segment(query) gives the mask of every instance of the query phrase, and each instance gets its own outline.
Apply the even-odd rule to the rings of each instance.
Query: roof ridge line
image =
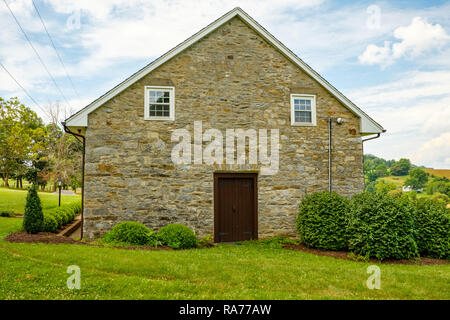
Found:
[[[282,53],[288,59],[308,74],[333,95],[351,111],[361,118],[361,133],[377,133],[385,132],[384,128],[369,116],[349,99],[300,58],[292,51],[263,27],[243,10],[239,7],[235,7],[194,34],[142,68],[101,96],[65,120],[67,122],[71,121],[75,123],[71,126],[87,126],[87,115],[108,101],[164,63],[168,61],[200,40],[236,16],[238,16],[251,28]],[[371,131],[364,131],[364,126],[369,126]],[[77,118],[82,115],[86,115],[82,119],[77,122]],[[372,125],[367,125],[364,120],[369,121]]]

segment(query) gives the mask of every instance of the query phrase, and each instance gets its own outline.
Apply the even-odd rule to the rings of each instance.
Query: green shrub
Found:
[[[437,192],[433,194],[431,198],[436,201],[439,201],[445,204],[450,203],[450,199],[446,194],[442,194],[442,193]]]
[[[347,249],[346,223],[346,219],[349,209],[349,200],[337,193],[324,191],[312,194],[305,197],[299,205],[299,210],[296,222],[298,232],[303,243],[309,247],[330,250],[343,250]]]
[[[13,217],[14,215],[14,211],[4,210],[0,212],[0,217]]]
[[[198,247],[198,241],[194,232],[188,227],[184,225],[180,224],[170,224],[160,229],[158,233],[158,238],[163,245],[167,245],[172,248],[181,249],[190,248],[194,248]]]
[[[351,203],[347,232],[349,243],[349,249],[359,255],[369,258],[375,258],[382,260],[390,258],[399,259],[408,259],[418,255],[417,245],[414,239],[415,235],[413,216],[415,208],[406,195],[400,196],[394,196],[383,193],[364,193],[353,196]]]
[[[389,196],[390,195],[396,197],[401,197],[403,195],[403,191],[400,189],[394,189],[396,190],[391,190],[387,192]]]
[[[450,215],[449,211],[446,207],[445,203],[437,200],[427,199],[419,199],[417,202],[417,209],[414,215],[414,219],[416,231],[416,240],[419,252],[421,255],[439,258],[450,258]]]
[[[409,197],[410,201],[415,202],[417,199],[417,192],[413,191],[409,191],[404,193]]]
[[[395,184],[391,182],[386,182],[383,180],[379,180],[375,186],[375,189],[377,193],[387,193],[390,191],[396,190],[397,188],[396,184]]]
[[[70,206],[71,207],[68,206],[64,207],[59,207],[61,208],[57,209],[57,212],[60,212],[64,219],[64,225],[68,224],[69,223],[74,220],[73,208]]]
[[[44,216],[50,215],[54,218],[57,223],[58,229],[64,225],[64,217],[60,214],[54,209],[50,209],[44,213]]]
[[[52,211],[53,216],[54,216],[58,219],[59,225],[59,226],[63,226],[67,224],[68,218],[66,214],[65,210],[62,209],[58,207],[59,208],[54,208]]]
[[[38,195],[35,187],[33,185],[29,190],[27,195],[25,209],[24,213],[23,226],[26,232],[34,234],[41,231],[42,226],[44,217],[43,216],[41,204],[40,199]]]
[[[119,224],[113,227],[102,239],[107,243],[123,243],[137,245],[157,245],[157,237],[155,232],[144,225],[140,223],[131,221],[127,221]]]
[[[41,231],[51,232],[55,232],[62,227],[72,222],[75,218],[77,214],[81,212],[81,202],[73,202],[75,203],[64,204],[60,207],[52,208],[44,211],[44,224]]]
[[[44,214],[44,218],[42,227],[42,231],[47,232],[56,232],[58,228],[58,223],[54,216],[49,214]]]
[[[209,234],[210,235],[206,235],[200,238],[198,241],[200,247],[210,247],[214,246],[214,238],[213,236]]]
[[[81,201],[76,201],[78,202],[74,202],[69,205],[72,207],[74,214],[75,217],[76,215],[76,214],[81,212],[82,208]]]

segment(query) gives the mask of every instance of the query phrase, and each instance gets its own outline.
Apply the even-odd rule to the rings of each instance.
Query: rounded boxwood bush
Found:
[[[23,221],[23,226],[25,231],[32,234],[40,232],[41,230],[44,218],[41,205],[40,199],[37,193],[35,185],[29,189],[26,199],[26,202]]]
[[[198,247],[198,241],[196,236],[194,232],[188,227],[182,224],[170,224],[160,229],[158,233],[158,238],[161,243],[168,246],[172,248],[179,249],[194,248]]]
[[[369,258],[375,258],[382,260],[391,258],[396,259],[409,259],[418,255],[417,245],[415,241],[415,233],[413,217],[415,208],[407,196],[389,195],[385,193],[365,193],[355,195],[352,198],[347,230],[349,245],[349,249],[356,254]]]
[[[303,243],[309,247],[330,250],[343,250],[347,249],[346,223],[346,219],[349,209],[349,200],[346,198],[334,192],[330,193],[327,191],[315,193],[307,196],[301,201],[296,222],[298,232]]]
[[[116,242],[137,245],[154,245],[156,242],[156,235],[152,229],[150,229],[141,223],[131,221],[127,221],[119,224],[113,227],[103,238],[104,241],[108,243],[112,243]]]
[[[81,210],[81,202],[77,202],[73,203],[65,204],[60,207],[56,207],[45,211],[44,215],[52,215],[55,219],[58,225],[57,229],[58,228],[60,228],[65,225],[70,223],[74,220],[76,216]]]
[[[54,217],[57,223],[57,228],[59,228],[64,225],[64,218],[61,214],[60,215],[56,209],[51,209],[44,214],[49,215],[50,215]]]
[[[44,214],[44,218],[42,226],[42,231],[47,232],[56,232],[59,226],[58,227],[58,223],[54,216],[50,214]]]
[[[60,215],[62,218],[62,225],[66,225],[67,224],[71,221],[70,218],[67,208],[61,207],[60,207],[55,210],[55,214]]]
[[[437,258],[450,258],[450,210],[446,208],[446,204],[438,200],[428,199],[417,199],[417,207],[414,215],[414,219],[416,231],[416,240],[419,252],[422,255]]]
[[[70,203],[69,206],[74,212],[76,214],[80,212],[81,210],[81,202],[77,201],[77,202]]]

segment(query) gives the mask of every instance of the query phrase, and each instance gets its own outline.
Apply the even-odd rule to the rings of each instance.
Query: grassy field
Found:
[[[385,177],[381,177],[376,180],[383,180],[387,183],[394,183],[396,186],[401,188],[404,184],[407,178],[408,180],[409,176],[389,176]]]
[[[377,182],[381,180],[382,180],[386,183],[391,183],[395,184],[398,189],[401,189],[404,185],[405,181],[409,178],[409,174],[405,176],[393,176],[381,177],[377,178]],[[428,169],[424,169],[424,171],[439,177],[443,177],[450,173],[450,170],[444,170]],[[430,195],[425,192],[426,188],[427,187],[425,187],[422,192],[416,194],[417,198],[427,198],[433,196],[431,195]],[[450,202],[448,205],[450,206]]]
[[[405,176],[393,176],[381,177],[376,180],[378,181],[382,180],[386,183],[391,183],[395,184],[398,189],[401,189],[404,185],[405,181],[409,178],[409,175]],[[416,193],[417,198],[424,198],[429,197],[431,196],[425,193],[426,192]]]
[[[253,245],[221,245],[213,248],[176,251],[152,251],[130,250],[88,246],[60,244],[56,245],[11,243],[3,241],[4,236],[20,228],[22,218],[0,218],[0,299],[450,299],[450,265],[420,266],[379,264],[381,271],[381,290],[369,290],[366,286],[368,263],[343,260],[283,249],[271,249]],[[78,265],[81,271],[81,290],[70,290],[66,287],[67,269],[71,265]]]
[[[405,181],[409,178],[409,175],[405,176],[393,176],[381,177],[377,179],[377,181],[384,180],[385,183],[391,183],[395,184],[398,189],[401,189],[404,185]],[[426,192],[416,193],[417,198],[423,198],[430,197],[432,196],[425,193]]]
[[[424,169],[424,171],[428,173],[437,177],[444,177],[448,179],[450,179],[450,169]]]
[[[17,190],[4,188],[0,188],[0,212],[5,211],[12,211],[17,214],[23,214],[26,200],[27,191]],[[46,209],[58,206],[58,195],[49,193],[39,193],[39,195],[43,209]],[[61,195],[61,203],[67,203],[76,201],[81,199],[81,196],[65,195]]]

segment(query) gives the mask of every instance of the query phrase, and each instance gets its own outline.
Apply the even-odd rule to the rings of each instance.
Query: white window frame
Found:
[[[316,95],[302,94],[291,94],[290,96],[291,112],[291,125],[294,126],[316,126],[317,124],[316,109]],[[306,99],[311,101],[311,122],[296,122],[295,119],[295,115],[294,100],[296,99]]]
[[[175,121],[175,88],[171,86],[145,86],[144,93],[145,98],[144,113],[144,120],[154,120],[171,121]],[[169,91],[169,117],[161,116],[150,116],[150,91]]]

